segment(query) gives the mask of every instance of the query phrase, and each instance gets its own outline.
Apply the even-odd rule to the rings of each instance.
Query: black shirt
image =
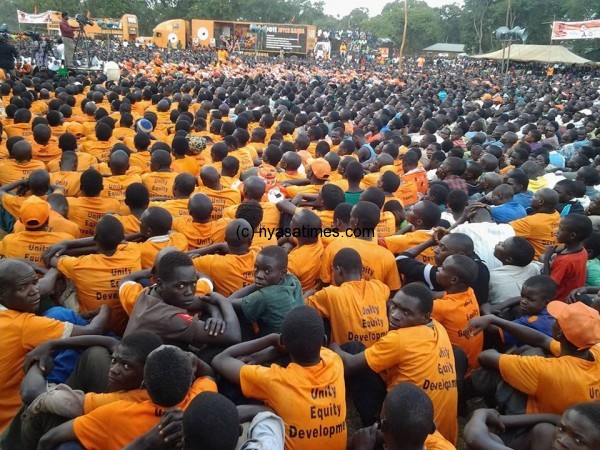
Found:
[[[7,42],[0,41],[0,67],[6,71],[10,71],[15,69],[15,58],[18,58],[19,54],[15,47]]]
[[[425,264],[420,261],[415,259],[410,253],[405,252],[400,254],[396,259],[397,267],[402,280],[403,285],[413,282],[424,282],[432,291],[445,291],[436,281],[436,274],[439,267],[429,264]],[[476,263],[478,267],[478,276],[472,288],[480,306],[488,302],[490,277],[489,270],[485,264],[476,254],[470,256]]]

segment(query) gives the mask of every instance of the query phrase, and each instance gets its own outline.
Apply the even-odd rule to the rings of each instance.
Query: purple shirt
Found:
[[[64,37],[73,39],[74,37],[74,30],[70,25],[66,19],[62,19],[59,24],[61,36]]]

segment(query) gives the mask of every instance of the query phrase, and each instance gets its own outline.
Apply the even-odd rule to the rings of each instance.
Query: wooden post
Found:
[[[402,41],[400,49],[399,62],[399,71],[402,72],[403,66],[403,58],[406,39],[408,23],[408,0],[404,0],[404,25]]]

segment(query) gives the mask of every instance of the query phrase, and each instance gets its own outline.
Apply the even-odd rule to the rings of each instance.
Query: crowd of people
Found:
[[[396,67],[308,60],[300,61],[231,56],[215,62],[213,53],[182,53],[179,59],[129,46],[120,58],[121,79],[110,82],[104,74],[72,74],[63,78],[48,72],[8,77],[0,86],[0,257],[0,447],[8,449],[343,449],[523,449],[599,449],[600,443],[600,80],[595,69],[530,70],[519,66],[506,78],[487,63],[409,64],[400,75]],[[469,421],[459,434],[459,417]]]

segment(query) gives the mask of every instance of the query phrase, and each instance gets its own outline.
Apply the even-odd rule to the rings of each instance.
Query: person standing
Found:
[[[64,46],[64,64],[67,69],[73,67],[74,45],[74,33],[76,29],[71,26],[68,21],[69,20],[69,16],[68,12],[62,12],[62,19],[59,25],[60,31],[62,37],[62,41]]]
[[[6,37],[0,35],[0,67],[4,72],[13,76],[15,75],[15,59],[19,57],[19,54],[16,48],[8,41]]]

